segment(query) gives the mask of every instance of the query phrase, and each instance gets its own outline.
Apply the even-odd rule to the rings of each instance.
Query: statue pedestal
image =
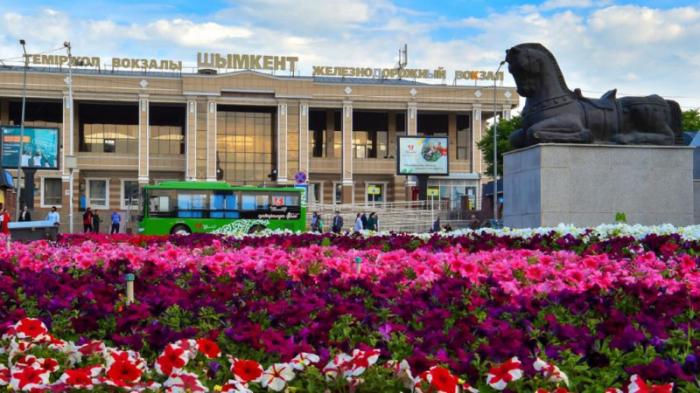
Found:
[[[594,226],[605,223],[613,223],[617,212],[625,213],[628,224],[655,225],[669,223],[678,226],[692,225],[694,221],[693,190],[693,148],[684,146],[630,146],[608,145],[552,144],[541,144],[509,152],[504,155],[504,224],[509,227],[520,228],[546,226],[555,226],[561,223],[583,226]]]

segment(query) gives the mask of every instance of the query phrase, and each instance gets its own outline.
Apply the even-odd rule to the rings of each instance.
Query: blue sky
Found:
[[[700,1],[676,0],[637,1],[615,0],[533,0],[526,2],[499,0],[240,0],[236,1],[76,0],[1,0],[0,5],[0,59],[19,56],[18,38],[27,39],[31,53],[58,47],[65,40],[71,40],[76,54],[129,57],[143,57],[181,60],[192,67],[198,50],[226,53],[260,53],[299,56],[302,72],[309,73],[313,65],[391,67],[396,61],[397,49],[405,42],[409,47],[409,67],[422,68],[446,67],[449,76],[455,70],[490,70],[496,67],[507,48],[522,42],[542,42],[558,57],[569,87],[580,87],[591,97],[617,87],[622,94],[658,94],[677,99],[685,109],[700,107],[700,54],[697,48],[700,41]]]

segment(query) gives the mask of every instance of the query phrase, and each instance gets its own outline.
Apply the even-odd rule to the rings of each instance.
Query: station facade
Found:
[[[396,151],[397,135],[449,136],[449,176],[432,177],[428,186],[453,207],[479,208],[479,192],[487,168],[476,145],[493,113],[508,119],[519,101],[514,87],[460,86],[420,83],[406,79],[323,76],[282,76],[251,70],[216,73],[212,71],[166,73],[72,69],[72,81],[66,68],[30,67],[27,73],[25,127],[58,127],[60,136],[59,169],[36,171],[34,209],[40,218],[52,205],[58,208],[65,224],[72,204],[75,218],[85,206],[104,211],[138,209],[138,187],[166,180],[224,180],[233,184],[294,185],[302,172],[308,185],[310,203],[322,204],[411,201],[419,197],[414,178],[397,175]],[[24,70],[20,67],[0,67],[0,125],[20,125]]]

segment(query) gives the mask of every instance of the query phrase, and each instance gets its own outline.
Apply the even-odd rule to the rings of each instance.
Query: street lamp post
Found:
[[[15,209],[16,216],[16,220],[19,220],[20,214],[20,201],[21,195],[22,173],[21,169],[25,121],[27,86],[27,74],[29,58],[26,49],[26,41],[20,38],[19,42],[23,50],[24,61],[23,82],[23,87],[21,111],[20,135],[18,156],[17,171],[17,190],[18,190]]]
[[[496,224],[498,220],[498,186],[497,181],[498,175],[497,171],[498,161],[497,153],[498,133],[498,122],[496,106],[497,88],[497,75],[501,68],[505,63],[505,61],[501,61],[494,75],[493,105],[494,115],[494,155],[493,182],[494,186],[493,190],[494,194],[494,203],[493,207],[494,219],[494,224]]]
[[[72,72],[72,60],[71,45],[69,41],[65,41],[63,46],[67,49],[68,61],[68,67],[69,73],[68,80],[69,96],[68,100],[69,110],[69,122],[68,131],[69,137],[68,139],[69,147],[63,146],[64,158],[66,155],[66,147],[71,157],[73,157],[73,131],[74,123],[73,125],[74,118]],[[69,168],[70,173],[69,180],[69,233],[74,233],[73,199],[73,167]],[[66,160],[64,159],[64,165],[67,165]]]

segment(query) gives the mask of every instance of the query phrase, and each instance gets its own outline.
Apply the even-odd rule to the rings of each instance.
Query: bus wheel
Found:
[[[171,233],[171,234],[178,235],[182,235],[184,236],[192,234],[190,228],[185,225],[177,225],[172,228]]]
[[[261,225],[254,225],[249,229],[248,234],[253,234],[261,232],[265,229],[265,227]]]

